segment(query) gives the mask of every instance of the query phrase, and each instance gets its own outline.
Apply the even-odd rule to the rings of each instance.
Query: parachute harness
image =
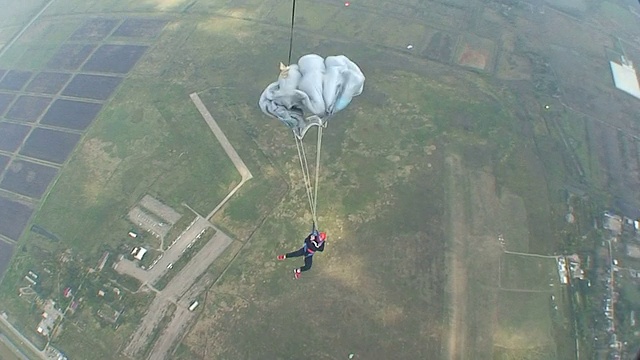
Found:
[[[294,137],[296,145],[300,164],[303,176],[305,190],[309,204],[313,222],[313,226],[314,230],[318,226],[317,213],[318,186],[319,182],[320,160],[323,132],[323,125],[317,127],[318,129],[316,148],[315,179],[316,180],[312,182],[306,153],[302,139],[298,137],[294,131]]]

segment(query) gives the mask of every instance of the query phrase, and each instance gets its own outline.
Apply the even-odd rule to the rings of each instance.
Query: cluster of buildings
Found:
[[[581,266],[581,258],[576,254],[565,256],[559,256],[556,258],[557,262],[557,267],[559,279],[561,284],[565,285],[569,283],[570,279],[585,279],[585,273]]]
[[[620,339],[619,330],[616,325],[616,304],[618,300],[619,294],[616,288],[616,275],[621,276],[620,270],[628,270],[631,279],[640,277],[639,271],[634,269],[621,267],[618,259],[614,256],[614,252],[623,257],[628,256],[623,262],[627,262],[631,263],[636,259],[640,259],[640,221],[632,218],[622,216],[608,212],[603,213],[603,228],[609,231],[609,237],[603,244],[608,245],[608,254],[605,271],[606,275],[604,282],[607,290],[602,301],[602,311],[604,316],[608,338],[609,357],[616,360],[621,358],[623,351],[623,343]],[[630,318],[631,327],[635,326],[635,313],[631,311]]]
[[[61,311],[56,308],[53,300],[50,299],[45,302],[44,309],[41,320],[37,326],[36,331],[40,334],[48,338],[54,327],[56,322],[62,315]]]

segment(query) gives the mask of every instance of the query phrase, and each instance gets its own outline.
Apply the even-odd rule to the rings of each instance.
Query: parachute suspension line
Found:
[[[315,177],[314,190],[313,205],[313,209],[312,213],[315,226],[318,224],[317,217],[317,208],[318,188],[319,180],[320,164],[320,160],[322,140],[323,130],[323,126],[318,126],[318,130],[316,150],[316,156]]]
[[[291,65],[292,50],[293,40],[294,30],[295,16],[296,0],[292,0],[291,24],[290,33],[289,51],[288,54],[288,61],[287,65]]]
[[[310,209],[312,215],[312,219],[315,219],[316,215],[315,214],[315,205],[313,201],[313,183],[312,185],[307,157],[303,141],[304,140],[300,139],[300,146],[302,157],[304,164],[304,169],[303,171],[306,177],[306,183],[308,194]]]
[[[313,213],[313,206],[312,191],[310,182],[310,178],[308,170],[308,166],[305,167],[306,162],[306,155],[304,151],[304,145],[300,139],[294,134],[294,138],[295,140],[302,172],[305,186],[305,190],[309,204],[310,210],[312,213],[312,217],[316,217]]]

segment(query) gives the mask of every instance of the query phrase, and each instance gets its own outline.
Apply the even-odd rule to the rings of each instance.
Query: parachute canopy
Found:
[[[280,64],[280,74],[277,81],[270,84],[263,92],[259,101],[259,106],[264,113],[278,119],[295,132],[300,139],[309,127],[315,125],[323,126],[327,118],[346,107],[354,97],[362,93],[365,78],[358,66],[344,55],[330,56],[325,59],[315,54],[309,54],[301,57],[296,64],[286,66]]]

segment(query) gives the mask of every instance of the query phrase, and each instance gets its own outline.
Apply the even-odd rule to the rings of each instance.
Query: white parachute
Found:
[[[297,138],[302,139],[307,130],[312,126],[324,126],[329,117],[348,106],[352,98],[362,93],[365,78],[359,67],[344,55],[330,56],[325,59],[315,54],[309,54],[301,57],[296,64],[286,66],[280,64],[280,74],[277,81],[270,84],[262,93],[259,102],[259,106],[264,113],[278,119],[292,129]]]

